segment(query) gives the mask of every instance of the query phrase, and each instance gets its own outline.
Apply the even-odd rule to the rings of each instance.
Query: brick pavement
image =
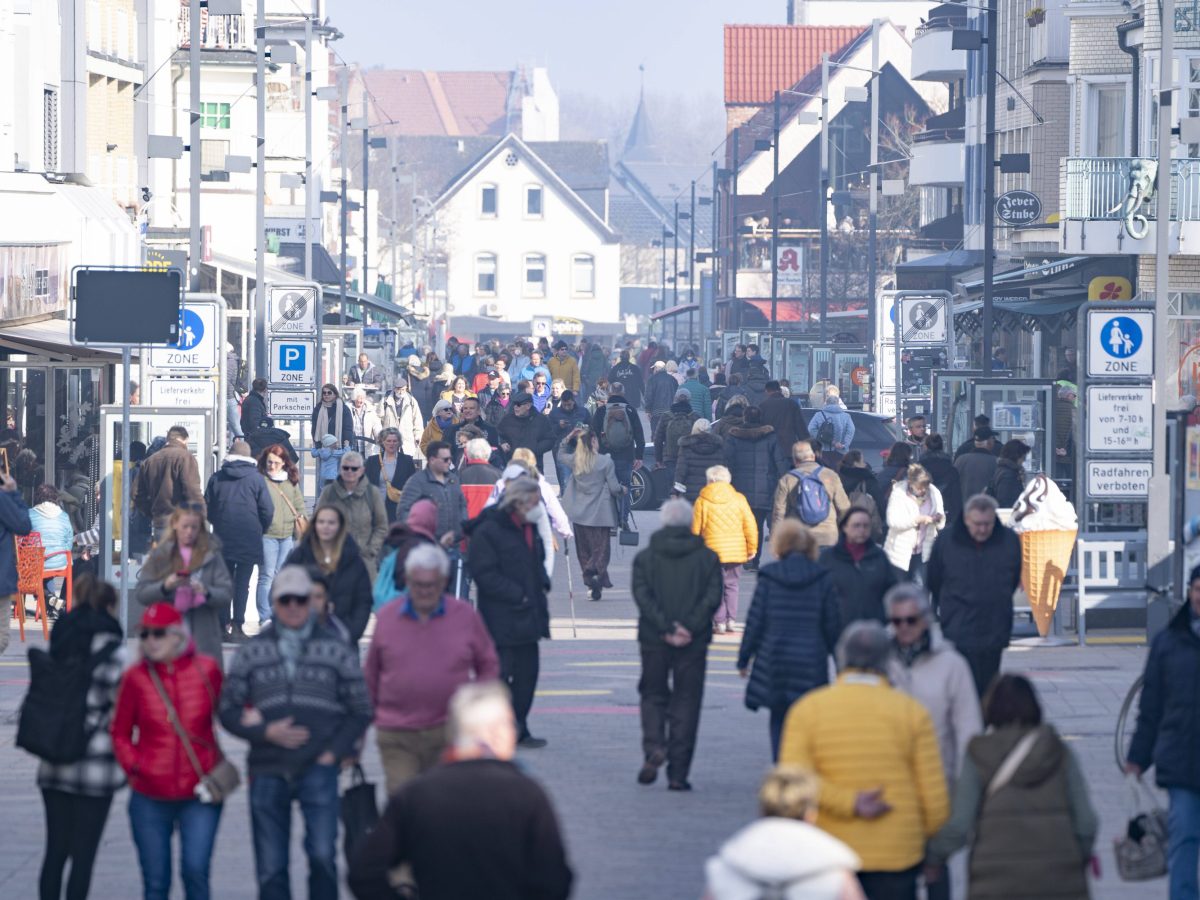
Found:
[[[732,668],[739,636],[718,637],[711,651],[699,742],[692,776],[695,792],[683,795],[667,792],[663,781],[647,789],[633,781],[641,757],[636,687],[639,670],[628,576],[633,550],[614,547],[613,588],[598,604],[586,598],[575,575],[578,639],[572,638],[565,570],[560,559],[551,603],[554,640],[543,645],[542,679],[531,719],[532,730],[551,741],[545,750],[520,753],[521,762],[546,785],[561,816],[577,878],[576,898],[696,898],[703,891],[703,862],[727,836],[754,816],[756,786],[769,761],[765,714],[753,714],[742,705],[743,684]],[[1103,826],[1098,844],[1105,876],[1093,886],[1096,899],[1166,897],[1164,881],[1135,886],[1119,883],[1112,868],[1111,841],[1124,822],[1122,782],[1112,759],[1112,728],[1123,696],[1141,667],[1145,651],[1141,646],[1099,646],[1086,648],[1014,649],[1005,655],[1004,668],[1033,675],[1048,714],[1081,758]],[[0,662],[0,770],[5,840],[0,843],[0,897],[33,897],[43,841],[41,803],[34,784],[34,760],[12,746],[15,725],[2,720],[18,706],[27,682],[18,644]],[[214,897],[252,898],[253,867],[245,789],[229,802],[218,837],[213,872]],[[126,814],[127,793],[115,800],[97,865],[92,897],[137,897],[140,882]],[[293,843],[293,884],[296,897],[304,896],[304,864],[297,827]],[[369,776],[381,783],[381,768],[371,739],[364,760]],[[226,736],[224,746],[239,762],[244,753],[240,742]],[[753,576],[743,576],[742,617],[753,589]],[[638,516],[644,533],[654,528],[654,515]]]

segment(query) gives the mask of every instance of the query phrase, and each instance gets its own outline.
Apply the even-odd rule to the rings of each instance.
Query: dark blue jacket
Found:
[[[18,580],[15,541],[11,538],[15,535],[27,535],[33,530],[28,509],[18,492],[0,491],[0,596],[8,596],[16,593]]]
[[[1136,731],[1127,758],[1144,770],[1154,764],[1157,784],[1163,788],[1177,787],[1200,790],[1200,676],[1200,640],[1190,628],[1190,605],[1186,604],[1174,617],[1168,627],[1155,637],[1146,663]]]
[[[943,633],[960,650],[992,650],[1007,647],[1011,636],[1014,615],[1012,598],[1021,576],[1022,552],[1019,537],[997,520],[990,538],[981,545],[974,542],[961,518],[944,529],[937,537],[927,567],[927,585],[933,598]]]
[[[840,612],[832,578],[825,568],[798,553],[760,568],[757,586],[749,611],[737,663],[739,670],[753,664],[745,699],[748,708],[784,709],[807,692],[828,683],[828,658],[833,652],[841,629]]]
[[[262,538],[274,515],[274,502],[270,496],[264,478],[253,461],[245,457],[230,455],[219,470],[210,477],[205,493],[209,519],[215,532],[222,542],[222,555],[227,563],[261,564],[263,560]]]

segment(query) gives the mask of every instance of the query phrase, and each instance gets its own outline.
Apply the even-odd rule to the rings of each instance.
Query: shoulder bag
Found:
[[[275,490],[288,507],[294,519],[294,528],[293,539],[298,540],[303,537],[309,526],[309,520],[306,514],[298,512],[281,488],[275,486]]]
[[[190,737],[183,728],[174,706],[169,698],[161,681],[152,664],[148,664],[148,671],[156,689],[166,708],[170,723],[181,741],[189,761],[199,780],[195,790],[196,797],[203,803],[219,805],[240,786],[240,776],[236,767],[221,754],[218,762],[208,773],[204,772],[195,751]],[[215,712],[215,699],[211,684],[205,674],[204,682]]]

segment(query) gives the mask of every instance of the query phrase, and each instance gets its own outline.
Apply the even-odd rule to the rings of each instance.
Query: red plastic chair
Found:
[[[63,594],[66,612],[70,612],[72,608],[73,590],[73,559],[71,550],[62,550],[44,554],[43,578],[64,577],[64,590]],[[47,567],[48,562],[56,557],[65,557],[65,562],[54,568]]]
[[[45,554],[39,531],[16,537],[18,581],[17,595],[14,611],[19,623],[21,641],[25,642],[25,597],[32,594],[37,600],[35,618],[40,618],[44,637],[48,640],[49,629],[47,620],[43,582],[44,574]]]

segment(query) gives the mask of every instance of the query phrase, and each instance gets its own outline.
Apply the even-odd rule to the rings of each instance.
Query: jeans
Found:
[[[227,399],[227,430],[231,432],[234,437],[245,437],[240,422],[240,409],[237,400],[233,399]]]
[[[1200,791],[1178,787],[1168,788],[1169,801],[1168,822],[1168,843],[1169,895],[1172,900],[1195,900],[1200,894],[1197,871],[1200,860]]]
[[[290,900],[289,855],[292,801],[299,802],[305,823],[304,847],[309,863],[308,888],[309,900],[338,900],[338,886],[336,852],[339,806],[337,766],[314,764],[295,776],[255,775],[250,778],[249,800],[259,900]]]
[[[654,753],[666,753],[668,780],[673,783],[686,781],[690,770],[699,723],[707,659],[708,643],[694,640],[686,646],[677,648],[662,642],[640,645],[642,672],[638,687],[641,699],[640,704],[644,757],[649,760]]]
[[[262,541],[264,561],[259,570],[256,599],[256,604],[260,626],[264,625],[271,619],[271,608],[269,593],[274,576],[283,565],[294,544],[293,537],[276,538],[264,536]]]
[[[94,862],[113,796],[94,797],[43,788],[42,792],[46,816],[46,849],[39,881],[39,897],[43,900],[62,900],[63,871],[69,859],[71,867],[67,883],[66,900],[85,900],[89,891]]]
[[[497,647],[500,669],[500,679],[510,690],[519,739],[530,736],[527,724],[527,719],[533,703],[540,667],[539,645],[535,643]]]
[[[232,619],[228,609],[222,610],[220,616],[223,628],[231,623],[239,627],[243,625],[249,592],[249,584],[256,564],[247,562],[234,562],[226,560],[231,577],[233,589],[232,608]]]
[[[732,623],[736,620],[740,592],[739,575],[742,567],[741,563],[721,564],[723,583],[722,598],[713,618],[714,625],[719,624]]]
[[[131,829],[142,873],[145,900],[168,900],[172,881],[172,838],[177,826],[180,835],[181,875],[186,900],[207,900],[210,896],[209,875],[216,834],[222,811],[222,805],[205,804],[196,799],[182,800],[157,800],[135,791],[131,791],[129,805]]]
[[[614,455],[612,459],[617,480],[627,490],[617,498],[618,512],[618,526],[624,526],[628,520],[630,511],[628,487],[630,487],[634,461],[632,457],[619,457]],[[649,471],[645,476],[649,478]]]

